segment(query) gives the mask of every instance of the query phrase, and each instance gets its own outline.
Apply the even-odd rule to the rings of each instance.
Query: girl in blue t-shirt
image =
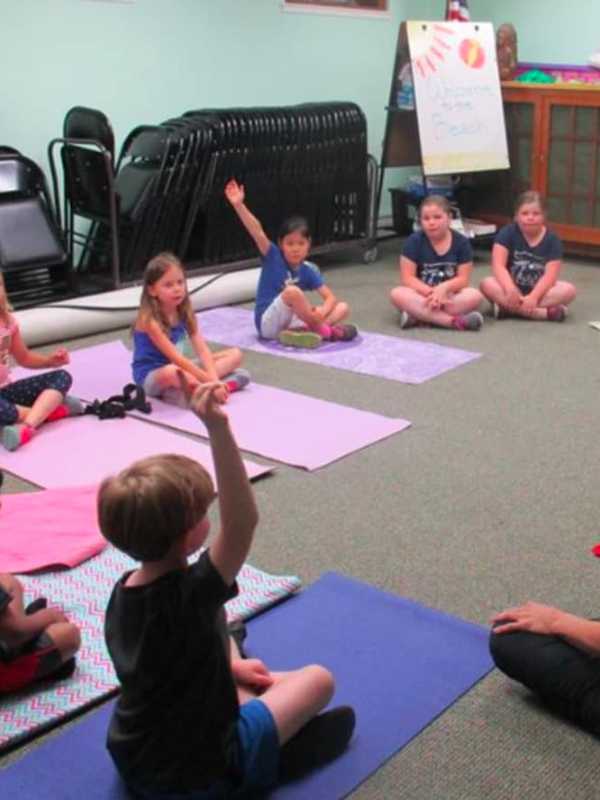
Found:
[[[237,347],[211,352],[201,333],[190,303],[183,265],[174,254],[163,252],[150,260],[145,270],[139,311],[133,330],[134,352],[132,365],[134,382],[143,387],[147,395],[178,402],[180,398],[179,370],[183,370],[190,384],[195,387],[206,382],[223,381],[214,395],[220,403],[226,402],[229,393],[241,389],[248,384],[250,378],[247,370],[239,369],[243,354]],[[187,357],[183,349],[187,342],[196,356]]]
[[[572,284],[558,279],[561,266],[562,246],[558,237],[545,226],[545,205],[539,193],[534,191],[526,191],[519,196],[516,206],[514,222],[503,227],[496,236],[492,252],[492,275],[481,282],[480,290],[491,303],[493,313],[496,318],[507,315],[519,316],[536,320],[563,321],[566,315],[567,306],[575,299],[576,289]]]
[[[283,344],[296,347],[318,347],[323,340],[336,341],[348,341],[356,338],[357,330],[354,325],[342,324],[350,312],[348,304],[338,300],[331,290],[324,282],[316,265],[306,261],[311,245],[311,239],[306,220],[301,217],[291,217],[282,224],[276,244],[269,239],[259,221],[246,206],[244,186],[231,179],[225,187],[225,196],[256,245],[262,257],[261,271],[258,283],[255,310],[255,323],[259,337],[270,340],[277,339]],[[315,290],[324,302],[315,307],[306,296],[305,292]]]
[[[400,271],[401,285],[394,288],[390,294],[391,301],[401,313],[401,328],[412,327],[420,322],[460,330],[479,330],[483,322],[481,314],[477,311],[482,299],[481,292],[468,286],[472,268],[472,250],[468,238],[450,228],[451,212],[448,200],[442,196],[430,195],[423,200],[419,210],[421,230],[410,235],[404,245],[400,261]]]

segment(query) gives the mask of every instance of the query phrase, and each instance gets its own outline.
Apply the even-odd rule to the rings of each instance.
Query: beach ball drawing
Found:
[[[464,39],[459,46],[459,56],[468,67],[478,69],[482,67],[485,61],[485,51],[479,42],[474,39]]]

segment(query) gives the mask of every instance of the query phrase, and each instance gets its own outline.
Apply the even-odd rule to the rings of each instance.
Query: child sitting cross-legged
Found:
[[[56,607],[49,607],[45,598],[39,597],[25,607],[23,586],[17,578],[10,574],[0,574],[0,695],[15,693],[35,682],[45,679],[59,679],[69,677],[75,669],[75,655],[80,645],[80,635],[77,626],[68,621],[62,610]],[[3,482],[3,473],[0,471],[0,487]]]
[[[216,493],[205,468],[185,457],[164,454],[142,460],[103,482],[98,495],[99,523],[105,538],[141,563],[138,568],[124,574],[113,590],[106,614],[106,640],[122,689],[108,731],[108,748],[123,779],[135,794],[148,800],[174,796],[191,799],[257,797],[279,781],[292,778],[339,755],[346,748],[354,729],[354,711],[345,706],[319,714],[332,697],[334,685],[331,673],[316,664],[286,673],[271,672],[258,658],[243,659],[227,630],[223,605],[237,593],[236,576],[246,559],[258,517],[253,495],[227,416],[215,396],[219,383],[201,383],[192,394],[182,375],[182,390],[209,433],[217,481],[221,526],[210,545],[190,564],[187,559],[205,543],[209,532],[207,510]]]
[[[282,223],[276,243],[270,240],[259,221],[245,205],[245,188],[234,180],[230,180],[225,187],[225,195],[260,252],[262,261],[255,306],[255,323],[259,336],[268,340],[278,339],[282,344],[295,347],[318,347],[322,341],[350,341],[358,335],[355,325],[344,323],[350,312],[348,304],[338,300],[330,288],[324,282],[317,267],[307,260],[311,245],[311,238],[307,221],[299,216],[290,217]],[[304,292],[313,290],[319,294],[323,302],[313,306]]]
[[[16,380],[11,378],[11,365],[13,361],[24,367],[37,370],[59,367],[69,363],[69,352],[61,346],[46,356],[29,349],[22,337],[7,296],[3,279],[0,274],[0,441],[7,450],[13,451],[30,441],[39,427],[44,423],[59,420],[65,417],[83,414],[83,405],[79,399],[67,394],[72,384],[72,376],[65,369],[56,369]]]

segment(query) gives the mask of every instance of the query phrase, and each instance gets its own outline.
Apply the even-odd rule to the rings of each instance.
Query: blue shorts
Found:
[[[242,776],[242,784],[234,787],[230,782],[220,781],[209,789],[191,793],[179,794],[154,792],[131,787],[135,792],[135,796],[143,800],[220,800],[225,797],[235,800],[256,797],[258,791],[266,791],[277,783],[279,768],[280,747],[278,734],[273,716],[267,706],[260,699],[254,699],[240,706],[240,715],[237,725],[237,732],[239,744],[239,762],[237,766]]]

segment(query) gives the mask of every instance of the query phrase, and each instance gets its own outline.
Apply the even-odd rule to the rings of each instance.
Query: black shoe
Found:
[[[152,413],[152,406],[146,399],[145,391],[142,386],[131,383],[126,385],[123,389],[123,395],[115,395],[108,398],[107,402],[112,403],[118,403],[123,405],[126,411],[130,411],[137,410],[147,414]]]
[[[51,673],[43,677],[46,679],[57,680],[63,680],[72,676],[76,667],[76,661],[75,657],[72,657],[61,665],[61,666]]]
[[[113,402],[107,400],[103,401],[96,399],[92,403],[87,405],[83,413],[97,416],[100,420],[120,418],[125,418],[126,414],[125,408],[121,403]]]
[[[48,603],[46,597],[38,597],[33,601],[26,606],[24,610],[26,615],[31,615],[37,612],[46,608]]]
[[[354,710],[348,706],[340,706],[317,716],[311,720],[291,739],[280,750],[280,781],[285,782],[298,779],[308,772],[322,766],[340,756],[346,749],[354,731],[356,718]]]

